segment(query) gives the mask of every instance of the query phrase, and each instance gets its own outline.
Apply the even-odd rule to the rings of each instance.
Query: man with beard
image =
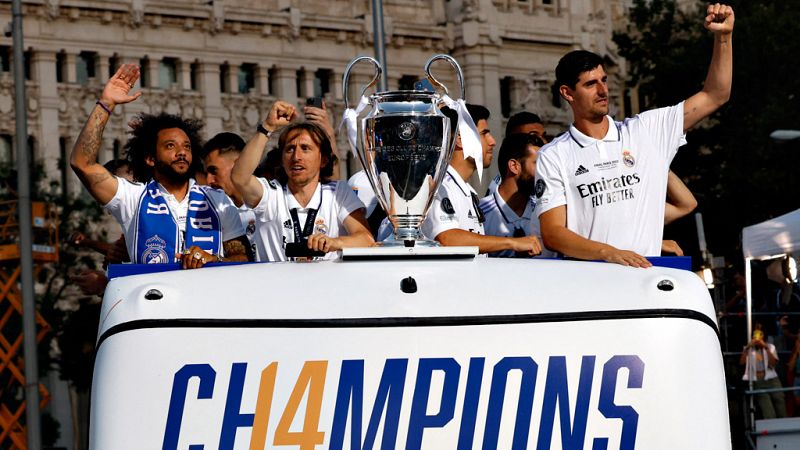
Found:
[[[536,199],[532,197],[534,186],[538,151],[544,144],[539,136],[532,134],[518,134],[507,135],[500,148],[498,159],[498,168],[501,179],[500,184],[485,197],[481,201],[479,206],[485,217],[484,227],[486,235],[508,237],[540,236],[539,223],[537,218],[533,213]],[[490,253],[489,256],[498,257],[530,256],[507,250]],[[549,252],[542,252],[544,256],[554,256]]]
[[[608,116],[610,98],[603,57],[587,51],[576,50],[562,57],[556,69],[556,81],[561,97],[569,103],[574,117],[573,126],[541,150],[537,164],[536,196],[540,199],[537,207],[544,243],[550,249],[570,257],[591,260],[603,260],[623,265],[642,268],[652,266],[645,256],[657,256],[661,254],[669,166],[679,147],[684,144],[686,131],[727,102],[730,96],[732,80],[732,35],[735,12],[727,5],[714,4],[708,6],[704,27],[714,34],[713,52],[703,89],[677,105],[647,111],[618,123]]]
[[[534,236],[504,237],[486,235],[484,229],[484,217],[479,207],[479,199],[474,189],[467,182],[477,170],[485,170],[491,163],[493,149],[496,143],[489,129],[488,121],[490,113],[488,109],[481,105],[467,104],[467,110],[476,126],[479,136],[482,149],[482,164],[479,168],[473,157],[465,157],[460,134],[456,139],[454,151],[446,175],[435,196],[421,229],[426,237],[434,239],[444,246],[477,246],[481,254],[505,251],[518,252],[531,256],[539,254],[541,249],[538,239]]]
[[[248,244],[235,206],[224,193],[205,186],[198,185],[192,177],[192,150],[200,147],[199,130],[202,123],[166,114],[156,116],[143,114],[132,125],[132,137],[126,144],[127,158],[131,165],[136,183],[132,183],[113,175],[96,161],[102,138],[102,133],[116,105],[132,102],[141,97],[141,91],[133,95],[128,94],[139,77],[139,67],[127,64],[121,67],[109,81],[79,136],[71,154],[71,166],[91,195],[115,217],[122,227],[131,261],[135,263],[165,263],[181,261],[183,268],[199,268],[208,262],[248,260]]]

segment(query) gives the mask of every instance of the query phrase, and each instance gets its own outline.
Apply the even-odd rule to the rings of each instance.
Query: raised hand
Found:
[[[273,104],[263,125],[268,131],[273,132],[288,125],[297,118],[298,114],[295,106],[283,101],[278,100]]]
[[[139,78],[140,74],[139,67],[133,64],[123,64],[109,80],[104,89],[100,99],[106,107],[111,108],[118,104],[123,104],[131,102],[137,99],[142,95],[141,91],[137,92],[131,96],[129,93]]]
[[[716,34],[730,34],[733,30],[735,17],[732,7],[724,4],[715,3],[708,6],[704,24],[705,28]]]

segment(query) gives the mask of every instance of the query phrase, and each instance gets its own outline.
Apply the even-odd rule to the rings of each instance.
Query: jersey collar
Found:
[[[451,177],[454,181],[456,185],[462,192],[465,197],[469,197],[472,190],[469,185],[465,182],[457,171],[449,164],[447,171],[447,175]]]
[[[570,127],[568,131],[573,141],[574,141],[582,148],[590,146],[597,142],[598,140],[584,134],[575,127],[574,122]],[[601,141],[608,142],[616,142],[620,140],[620,131],[617,125],[609,115],[605,116],[609,124],[607,133]]]
[[[491,194],[496,204],[504,219],[507,223],[511,224],[519,220],[530,220],[533,208],[535,204],[532,200],[532,198],[527,201],[522,217],[517,216],[516,212],[510,207],[496,189]]]
[[[310,208],[315,207],[320,204],[321,188],[322,184],[318,182],[314,192],[306,207],[302,207],[291,192],[286,187],[287,199],[287,205],[289,210],[296,208],[300,211],[304,211]]]

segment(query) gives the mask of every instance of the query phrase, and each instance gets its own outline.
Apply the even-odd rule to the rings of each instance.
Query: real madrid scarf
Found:
[[[176,255],[180,253],[181,238],[179,228],[169,209],[167,202],[156,181],[151,179],[140,199],[137,216],[133,231],[134,249],[133,262],[141,264],[167,263],[176,261]],[[208,253],[219,255],[221,248],[220,220],[211,201],[197,184],[193,184],[189,191],[188,207],[185,237],[186,247],[197,246]]]

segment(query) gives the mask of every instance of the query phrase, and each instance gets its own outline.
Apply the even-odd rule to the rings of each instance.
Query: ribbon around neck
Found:
[[[476,125],[472,119],[467,109],[465,101],[462,99],[454,100],[447,95],[443,95],[442,99],[446,106],[456,111],[458,115],[458,132],[461,138],[461,145],[465,159],[470,157],[474,160],[479,181],[482,181],[483,163],[483,152],[480,137]]]
[[[358,104],[355,109],[351,108],[347,108],[344,112],[342,122],[339,128],[346,125],[347,132],[347,136],[351,151],[356,156],[358,156],[357,147],[357,120],[359,115],[369,103],[367,96],[362,96]]]

